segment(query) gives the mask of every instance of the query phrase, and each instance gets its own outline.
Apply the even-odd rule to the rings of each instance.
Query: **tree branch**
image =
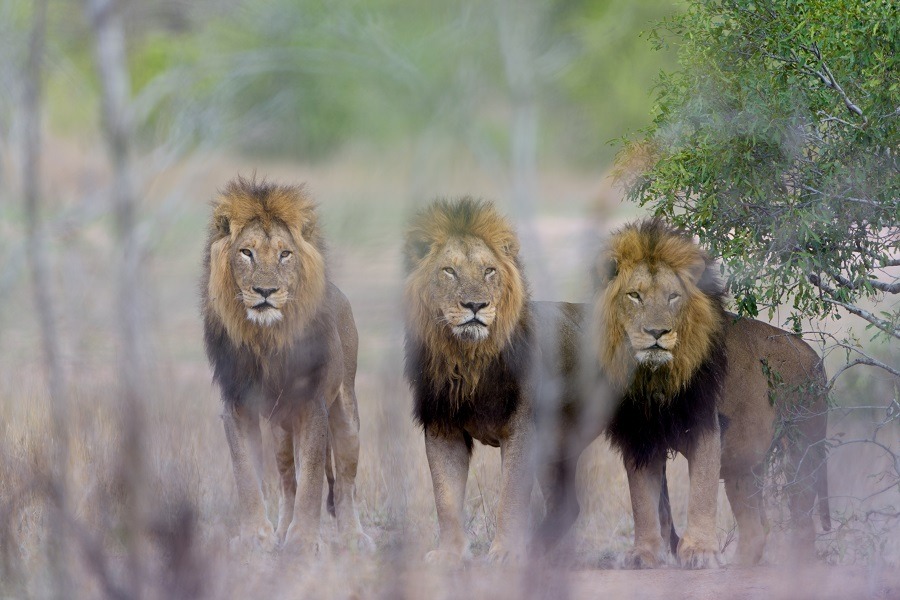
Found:
[[[854,290],[857,290],[863,283],[867,283],[871,287],[883,292],[895,294],[900,293],[900,281],[891,284],[875,280],[860,280],[856,282],[853,282],[839,274],[831,274],[831,277],[843,287]]]
[[[850,99],[844,90],[836,80],[833,74],[827,64],[823,59],[818,44],[814,43],[810,46],[804,46],[804,49],[812,53],[819,62],[824,72],[808,69],[821,79],[826,86],[838,92],[842,98],[845,105],[849,111],[863,118],[864,122],[868,122],[861,109],[853,102]]]
[[[813,273],[809,273],[808,278],[811,283],[827,293],[829,297],[822,296],[822,300],[835,305],[840,306],[849,312],[867,321],[882,331],[893,337],[900,339],[900,328],[893,325],[888,321],[879,318],[870,312],[837,299],[838,297],[835,289],[829,286],[821,280],[819,276]]]
[[[897,377],[900,377],[900,370],[895,369],[877,360],[866,355],[862,355],[864,357],[855,359],[842,366],[831,378],[826,385],[826,391],[830,391],[835,384],[837,379],[842,373],[851,368],[858,365],[865,365],[880,368],[892,374]],[[859,352],[857,348],[852,349]]]

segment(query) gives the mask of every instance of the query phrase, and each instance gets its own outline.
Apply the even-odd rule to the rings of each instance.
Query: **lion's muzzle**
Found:
[[[456,323],[452,328],[453,335],[463,340],[474,342],[481,341],[487,338],[489,334],[489,325],[493,321],[494,311],[489,302],[460,302],[459,305],[462,310],[454,311],[455,314],[449,315],[451,323]]]
[[[283,313],[281,309],[287,299],[286,292],[278,288],[253,286],[251,290],[244,290],[242,295],[246,310],[247,319],[259,325],[269,326],[279,322],[283,319]]]

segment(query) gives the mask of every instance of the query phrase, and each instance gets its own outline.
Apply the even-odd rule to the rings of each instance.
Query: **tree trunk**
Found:
[[[40,223],[41,194],[40,187],[42,78],[45,43],[47,0],[36,0],[33,6],[33,20],[23,78],[23,145],[22,180],[27,236],[27,257],[32,277],[34,302],[40,326],[42,350],[48,385],[53,442],[51,452],[51,471],[47,473],[51,512],[48,531],[49,557],[58,597],[72,597],[67,564],[66,523],[68,505],[67,482],[68,447],[68,399],[53,300],[51,277],[46,251],[47,241]]]
[[[510,171],[512,203],[521,236],[524,259],[532,268],[536,289],[551,290],[553,282],[543,254],[535,225],[538,186],[537,165],[538,137],[537,75],[534,65],[537,58],[535,48],[539,26],[541,8],[537,3],[529,2],[522,3],[515,0],[497,0],[497,19],[501,50],[511,100],[512,116],[510,131]]]
[[[149,368],[145,333],[142,285],[142,249],[137,233],[137,196],[134,182],[131,140],[133,136],[130,105],[131,86],[127,62],[122,13],[126,2],[114,0],[86,0],[86,15],[94,33],[96,65],[100,81],[102,118],[108,155],[113,167],[112,202],[117,240],[121,257],[116,268],[116,309],[123,439],[121,474],[128,494],[124,524],[131,529],[125,537],[129,544],[130,590],[135,597],[140,596],[141,579],[138,541],[144,520],[142,506],[144,475],[142,455],[143,423],[143,398],[147,391],[146,380]]]

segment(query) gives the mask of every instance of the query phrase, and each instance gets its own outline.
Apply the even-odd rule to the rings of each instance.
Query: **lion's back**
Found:
[[[813,348],[798,336],[758,320],[730,315],[726,331],[726,351],[728,363],[720,411],[728,423],[724,432],[723,468],[727,467],[731,450],[745,461],[752,461],[751,456],[762,458],[768,450],[778,419],[795,417],[799,411],[824,414],[825,402],[823,393],[825,380],[821,359]],[[814,429],[819,438],[824,434],[824,418],[804,419],[804,426]]]

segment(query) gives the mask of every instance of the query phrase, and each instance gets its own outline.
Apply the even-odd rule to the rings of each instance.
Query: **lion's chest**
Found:
[[[419,423],[428,429],[435,429],[449,432],[463,430],[471,437],[491,446],[497,446],[509,435],[511,419],[523,401],[524,389],[522,382],[527,376],[527,369],[522,368],[525,362],[510,361],[508,356],[500,356],[481,374],[474,389],[466,393],[461,393],[457,383],[451,379],[436,381],[430,376],[426,367],[427,356],[420,352],[408,352],[407,374],[413,389],[415,404],[414,414]]]
[[[224,401],[256,410],[268,419],[278,422],[292,419],[299,408],[306,402],[327,401],[335,395],[340,384],[342,357],[340,346],[335,333],[331,335],[308,336],[294,344],[262,356],[250,351],[245,347],[237,348],[221,333],[219,339],[212,337],[208,331],[208,347],[214,367],[216,380],[221,384]]]
[[[463,429],[474,439],[486,445],[496,447],[500,447],[501,441],[509,436],[509,424],[510,418],[503,423],[486,423],[475,420],[471,420],[467,423],[463,425]]]

